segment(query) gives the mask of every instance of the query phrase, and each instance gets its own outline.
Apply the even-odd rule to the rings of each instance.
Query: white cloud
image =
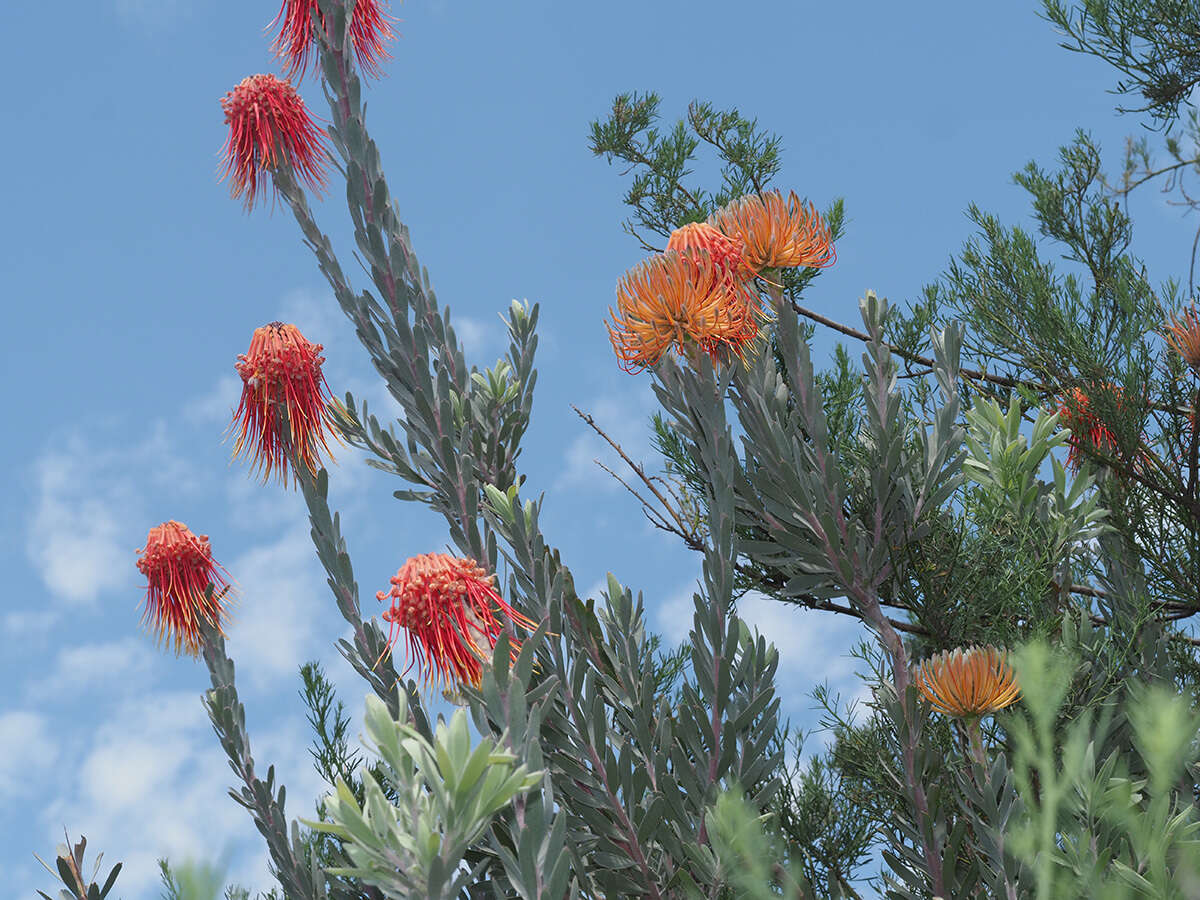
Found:
[[[3,630],[10,639],[23,641],[31,638],[44,636],[62,619],[62,611],[54,610],[28,610],[6,613],[3,619]]]
[[[222,375],[209,392],[186,403],[184,407],[184,418],[191,421],[230,423],[233,413],[238,407],[242,386],[240,378],[233,375]]]
[[[134,548],[127,545],[127,530],[114,511],[123,508],[119,490],[93,477],[94,466],[81,443],[73,441],[66,451],[52,451],[35,463],[35,478],[38,488],[26,551],[52,593],[75,604],[90,604],[106,589],[121,587],[131,581],[130,571]]]
[[[58,743],[49,734],[46,717],[38,713],[19,710],[0,714],[0,746],[5,749],[0,755],[0,806],[10,810],[14,808],[16,798],[26,793],[35,786],[42,775],[58,761]]]
[[[657,605],[654,611],[654,619],[666,645],[676,646],[690,635],[693,624],[694,606],[693,595],[699,588],[695,581],[679,590]]]
[[[30,699],[41,700],[66,696],[77,698],[87,693],[97,693],[108,698],[107,689],[114,683],[132,683],[144,678],[150,670],[156,658],[153,639],[140,634],[113,641],[66,648],[59,652],[53,671],[41,681],[27,681],[27,689]]]
[[[499,320],[491,321],[455,313],[451,316],[451,325],[460,343],[469,366],[473,364],[481,369],[489,368],[493,363],[481,358],[484,351],[493,348],[498,348],[503,336],[502,326]]]
[[[293,678],[299,666],[318,651],[316,623],[329,599],[326,585],[313,550],[308,524],[304,521],[271,544],[254,548],[234,560],[230,570],[236,580],[240,597],[233,607],[231,624],[227,627],[229,655],[238,661],[238,671],[243,683],[257,689],[283,678]]]
[[[115,8],[119,16],[129,23],[154,30],[174,23],[190,12],[190,2],[186,0],[115,0]]]
[[[158,881],[157,858],[194,859],[210,862],[236,848],[240,857],[228,877],[255,891],[271,886],[263,842],[248,813],[225,793],[236,782],[195,691],[159,693],[130,697],[108,709],[104,724],[89,737],[90,745],[80,749],[64,783],[71,795],[52,804],[42,816],[46,831],[42,844],[52,848],[61,838],[61,827],[66,822],[73,835],[82,834],[111,862],[124,862],[117,889],[124,897],[149,897]],[[297,725],[265,732],[248,721],[253,753],[265,778],[268,763],[277,763],[279,780],[287,780],[292,801],[288,816],[310,815],[309,797],[315,798],[323,789],[307,761],[307,737]]]
[[[658,454],[651,444],[650,416],[659,408],[648,382],[642,381],[632,393],[619,395],[609,394],[599,396],[587,405],[579,405],[581,411],[592,416],[597,425],[615,441],[634,462],[645,465],[649,473],[658,473],[660,466]],[[564,453],[565,467],[555,483],[555,490],[589,485],[606,491],[623,490],[619,483],[596,465],[596,459],[637,487],[637,478],[613,448],[581,419],[576,419],[577,434]]]
[[[165,421],[157,421],[146,439],[132,446],[99,449],[76,433],[63,439],[33,463],[34,497],[26,544],[27,555],[50,593],[76,607],[92,605],[104,591],[130,588],[136,582],[135,551],[143,543],[149,527],[139,517],[150,488],[174,495],[194,495],[204,487],[196,471],[174,452]]]

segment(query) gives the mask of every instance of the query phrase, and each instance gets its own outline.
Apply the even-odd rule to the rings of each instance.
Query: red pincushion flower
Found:
[[[1068,467],[1077,472],[1086,456],[1086,447],[1108,455],[1114,455],[1118,449],[1116,434],[1092,411],[1090,399],[1083,389],[1077,387],[1071,389],[1058,407],[1062,424],[1072,432],[1068,442]],[[1119,389],[1114,386],[1107,386],[1104,390],[1111,392],[1119,405],[1122,399]]]
[[[324,16],[319,9],[317,0],[284,0],[280,12],[267,28],[281,22],[280,31],[271,46],[277,57],[286,62],[288,77],[304,77],[315,41],[313,28],[325,28]],[[394,38],[390,23],[391,18],[383,13],[379,0],[356,0],[349,28],[351,37],[359,67],[373,77],[379,77],[382,71],[379,64],[390,57],[383,45]]]
[[[213,560],[207,535],[196,536],[184,524],[172,520],[150,529],[145,547],[137,551],[141,556],[137,563],[138,570],[148,577],[148,592],[143,622],[159,641],[174,642],[176,654],[183,652],[194,657],[200,653],[199,620],[204,619],[222,633],[222,621],[229,615],[222,603],[229,593],[229,585],[220,573],[226,571]],[[210,583],[213,587],[212,597],[205,596]]]
[[[223,155],[224,169],[222,180],[232,175],[231,192],[234,197],[244,196],[247,210],[252,209],[261,189],[260,172],[273,170],[285,162],[315,191],[326,184],[324,159],[328,154],[322,139],[322,132],[316,127],[302,99],[290,82],[268,74],[248,76],[222,99],[221,103],[230,132]]]
[[[392,601],[382,618],[390,624],[389,648],[397,641],[399,627],[407,631],[408,655],[415,657],[408,666],[419,660],[427,683],[438,681],[479,686],[482,675],[482,664],[488,662],[502,628],[493,611],[493,605],[513,622],[532,631],[537,626],[506,603],[492,586],[493,578],[473,560],[453,557],[447,554],[431,553],[410,558],[390,580],[392,588],[376,595],[380,602]],[[519,646],[514,640],[511,658],[515,661]]]
[[[274,471],[286,485],[289,460],[280,436],[281,413],[286,414],[288,430],[297,463],[314,473],[320,464],[318,447],[331,454],[325,436],[325,427],[334,425],[328,388],[321,370],[324,359],[320,354],[323,345],[309,343],[295,325],[274,321],[255,330],[247,353],[239,356],[235,367],[243,382],[241,400],[230,428],[238,427],[234,457],[253,447],[254,456],[253,467],[261,467],[266,481]]]

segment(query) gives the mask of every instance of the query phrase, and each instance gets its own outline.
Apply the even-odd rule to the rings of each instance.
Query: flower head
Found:
[[[328,388],[321,370],[324,359],[320,354],[323,345],[310,343],[293,324],[273,322],[254,330],[248,353],[239,355],[235,367],[243,382],[241,400],[230,428],[238,428],[234,457],[253,449],[253,467],[261,467],[266,480],[274,472],[286,484],[289,458],[281,438],[281,413],[286,415],[287,427],[297,463],[313,473],[320,466],[319,448],[330,454],[324,429],[334,422]]]
[[[1194,371],[1200,372],[1200,314],[1193,303],[1188,309],[1184,310],[1182,319],[1177,318],[1173,313],[1170,318],[1171,324],[1167,328],[1167,340],[1170,345]]]
[[[684,354],[692,343],[716,362],[728,353],[740,358],[758,334],[757,305],[746,298],[747,286],[730,281],[727,268],[702,248],[684,252],[672,250],[646,260],[620,278],[617,288],[617,312],[610,311],[614,322],[607,327],[614,350],[626,371],[633,372],[656,364],[673,345]]]
[[[825,267],[837,261],[830,230],[812,204],[806,207],[793,191],[786,200],[779,191],[770,191],[760,195],[751,194],[740,197],[711,215],[708,221],[723,234],[743,241],[746,261],[757,272],[765,268],[806,266],[811,267]]]
[[[1099,418],[1091,407],[1091,400],[1083,389],[1077,387],[1070,389],[1058,407],[1061,423],[1072,432],[1068,442],[1068,467],[1077,472],[1089,448],[1110,455],[1116,452],[1118,445],[1115,433]],[[1101,389],[1114,394],[1118,405],[1122,399],[1117,386],[1109,385]]]
[[[996,712],[1014,703],[1021,696],[1014,672],[1008,663],[1006,653],[990,646],[942,652],[921,663],[914,675],[914,681],[921,694],[941,712],[957,717],[976,717]]]
[[[708,223],[690,223],[672,232],[667,245],[667,251],[677,251],[693,262],[693,272],[697,277],[701,277],[702,256],[706,253],[711,260],[717,276],[723,280],[732,302],[743,301],[748,308],[738,316],[744,323],[747,333],[734,336],[734,341],[752,341],[759,334],[759,321],[768,318],[762,308],[757,290],[753,287],[752,280],[755,272],[744,256],[744,244],[740,239],[727,237]]]
[[[382,618],[390,624],[389,647],[396,641],[398,628],[407,631],[408,653],[421,662],[427,683],[434,681],[479,685],[483,664],[489,661],[502,627],[494,612],[496,607],[514,623],[531,630],[537,626],[507,604],[492,586],[493,578],[473,560],[453,557],[447,554],[431,553],[410,558],[390,580],[392,588],[376,595],[380,602],[392,601]],[[512,653],[515,660],[519,645],[514,641]]]
[[[289,77],[304,77],[315,41],[313,28],[325,29],[325,22],[316,0],[284,0],[280,12],[268,27],[281,23],[279,33],[272,44],[272,49],[286,64],[286,71]],[[379,0],[356,0],[349,28],[351,37],[359,67],[373,77],[380,77],[382,60],[391,58],[384,45],[394,37],[390,24],[391,18],[383,13]]]
[[[735,237],[729,237],[708,223],[691,223],[674,230],[668,240],[667,251],[677,251],[686,256],[701,251],[708,254],[716,268],[732,279],[739,280],[752,276],[754,271],[745,259],[743,241]]]
[[[222,604],[230,589],[221,573],[225,570],[213,560],[207,535],[196,536],[182,523],[172,520],[150,529],[145,547],[139,550],[138,570],[148,577],[148,591],[143,623],[161,641],[174,642],[177,656],[181,651],[195,658],[200,652],[200,619],[204,620],[223,633],[221,626],[228,613]],[[213,587],[212,596],[206,596],[209,585]]]
[[[221,103],[230,132],[223,155],[224,169],[222,180],[231,176],[231,190],[234,197],[245,196],[246,209],[252,209],[261,189],[260,174],[265,170],[270,172],[286,162],[311,189],[317,190],[326,183],[323,158],[327,153],[322,141],[322,134],[315,125],[303,101],[291,83],[269,74],[248,76],[222,99]]]

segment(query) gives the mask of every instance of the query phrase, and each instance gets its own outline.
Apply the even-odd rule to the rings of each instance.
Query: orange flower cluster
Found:
[[[330,454],[324,427],[332,424],[328,387],[322,374],[322,345],[308,342],[295,325],[273,322],[254,330],[248,353],[239,356],[235,367],[243,382],[241,400],[230,427],[238,429],[234,456],[253,451],[253,467],[261,467],[265,479],[275,472],[286,485],[289,461],[281,437],[281,413],[285,413],[289,435],[298,464],[313,472],[320,466],[319,448]]]
[[[996,712],[1014,703],[1020,695],[1013,670],[1007,661],[1007,654],[990,646],[942,652],[921,663],[914,674],[914,681],[921,694],[941,712],[958,717],[976,717]]]
[[[1068,444],[1068,466],[1074,471],[1078,471],[1088,448],[1107,454],[1114,454],[1117,449],[1116,436],[1091,408],[1089,397],[1083,389],[1077,387],[1070,390],[1058,406],[1061,423],[1072,432]],[[1113,394],[1119,404],[1122,399],[1120,389],[1113,384],[1102,388]]]
[[[754,270],[782,267],[826,267],[836,261],[836,252],[831,243],[831,234],[813,205],[806,207],[792,191],[786,201],[780,192],[775,191],[760,195],[745,195],[713,214],[709,221],[720,231],[744,242],[746,262]]]
[[[694,345],[718,364],[730,356],[742,359],[758,336],[761,323],[766,317],[753,279],[769,268],[802,266],[825,267],[836,261],[830,230],[812,206],[805,207],[793,191],[786,200],[778,190],[762,194],[744,196],[713,214],[706,223],[690,223],[671,233],[666,252],[649,258],[625,274],[617,284],[617,311],[610,310],[609,336],[622,368],[631,373],[656,365],[672,347],[685,356]]]
[[[1200,314],[1193,303],[1183,311],[1182,319],[1173,314],[1170,318],[1170,324],[1167,328],[1167,340],[1170,345],[1194,371],[1200,372]]]
[[[138,570],[149,579],[143,623],[159,642],[174,643],[176,655],[184,652],[193,657],[198,656],[201,649],[199,623],[201,617],[223,633],[222,623],[229,613],[222,603],[229,593],[229,586],[221,574],[225,570],[213,560],[207,535],[196,536],[182,523],[172,520],[150,529],[145,546],[137,551],[141,555],[137,563]],[[208,596],[210,584],[214,591]]]
[[[533,631],[537,626],[502,599],[492,586],[493,578],[473,560],[458,558],[439,553],[429,553],[410,558],[390,580],[392,587],[375,595],[380,602],[392,601],[382,618],[390,623],[389,648],[396,640],[398,627],[407,630],[408,653],[421,663],[427,683],[437,680],[479,686],[483,664],[488,663],[502,628],[493,611],[496,607],[514,623]],[[515,661],[520,644],[514,642],[511,657]]]

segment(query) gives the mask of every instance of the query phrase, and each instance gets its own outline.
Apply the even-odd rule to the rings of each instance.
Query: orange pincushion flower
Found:
[[[537,626],[506,603],[492,586],[493,578],[473,560],[453,557],[447,554],[431,553],[410,558],[390,580],[392,587],[388,592],[377,592],[379,602],[393,601],[382,617],[390,624],[389,647],[396,641],[398,628],[406,629],[408,653],[421,662],[427,683],[438,681],[477,685],[481,682],[483,662],[488,662],[502,628],[493,611],[493,605],[513,622],[532,631]],[[514,640],[511,658],[515,661],[519,646]]]
[[[744,246],[740,239],[727,237],[708,223],[690,223],[672,232],[667,245],[667,251],[678,251],[689,258],[702,252],[708,254],[719,275],[723,278],[730,293],[747,304],[752,315],[745,315],[744,319],[748,333],[743,337],[752,341],[758,334],[759,320],[768,318],[762,309],[758,293],[751,282],[755,272],[746,259],[743,252]],[[699,274],[699,258],[695,262],[695,272]]]
[[[1007,660],[1007,654],[990,646],[942,652],[921,663],[914,675],[914,681],[922,695],[940,711],[949,715],[961,717],[976,717],[996,712],[1014,703],[1021,696],[1014,672]]]
[[[745,288],[731,283],[722,267],[704,250],[691,250],[687,254],[672,250],[647,259],[623,276],[617,285],[617,313],[610,312],[614,321],[608,328],[613,347],[625,370],[631,373],[655,365],[673,345],[682,353],[692,341],[717,363],[726,352],[740,358],[757,335],[756,306],[744,298]]]
[[[288,77],[304,76],[315,42],[313,28],[325,29],[324,17],[319,9],[317,0],[285,0],[280,11],[268,28],[282,21],[280,32],[272,44],[277,57],[286,61]],[[381,61],[391,58],[383,45],[392,39],[391,18],[383,13],[379,0],[356,0],[349,28],[357,60],[361,68],[373,77],[379,77]]]
[[[222,99],[221,103],[230,132],[223,156],[225,164],[222,180],[232,175],[231,192],[234,197],[244,196],[247,210],[252,208],[262,187],[259,178],[261,172],[273,170],[286,162],[311,189],[317,190],[326,183],[323,159],[327,154],[322,137],[292,83],[269,74],[248,76]]]
[[[280,436],[281,411],[286,413],[289,434],[297,462],[313,473],[320,465],[318,448],[330,453],[325,437],[325,426],[334,424],[327,385],[321,371],[324,357],[320,356],[322,345],[308,342],[295,325],[273,322],[254,330],[248,353],[239,355],[235,367],[243,382],[241,401],[230,428],[238,427],[234,457],[253,447],[254,456],[253,467],[261,467],[266,481],[274,471],[286,485],[289,460]]]
[[[1117,451],[1117,437],[1094,412],[1087,394],[1082,388],[1071,388],[1058,408],[1061,423],[1072,432],[1068,442],[1068,467],[1077,472],[1086,454],[1086,448],[1091,448],[1110,455]],[[1109,385],[1102,389],[1115,393],[1118,405],[1121,399],[1119,388]]]
[[[744,242],[744,255],[749,265],[757,271],[767,268],[804,266],[825,267],[837,261],[830,230],[812,204],[806,207],[793,191],[786,200],[778,190],[758,195],[744,195],[716,212],[708,219],[720,232]]]
[[[223,634],[221,626],[228,613],[221,601],[228,595],[229,586],[220,573],[225,570],[213,560],[207,535],[196,536],[182,523],[172,520],[150,529],[145,547],[136,551],[141,555],[137,563],[138,570],[148,577],[148,592],[143,622],[159,641],[174,642],[177,655],[182,651],[195,658],[200,652],[199,620],[204,619]],[[211,598],[205,596],[210,583],[214,587]]]
[[[1175,314],[1171,314],[1171,324],[1167,328],[1168,333],[1167,340],[1169,344],[1193,370],[1200,372],[1200,316],[1193,302],[1189,308],[1185,309],[1182,320],[1178,319]]]
[[[731,279],[743,279],[754,274],[743,254],[744,244],[740,239],[727,236],[708,223],[691,223],[674,230],[668,240],[667,251],[679,251],[685,255],[694,251],[704,251],[711,257],[715,266],[726,273]]]

